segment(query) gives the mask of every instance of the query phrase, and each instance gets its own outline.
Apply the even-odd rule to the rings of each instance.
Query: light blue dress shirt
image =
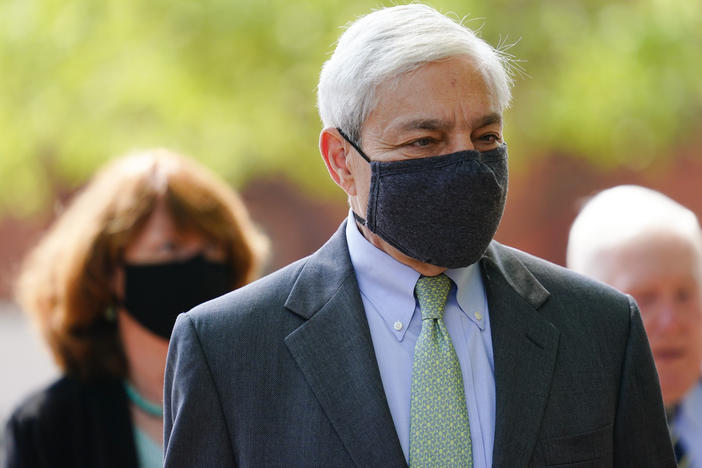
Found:
[[[383,385],[398,437],[406,459],[409,455],[410,412],[412,369],[415,344],[421,329],[421,314],[413,291],[420,274],[374,246],[363,237],[350,213],[347,225],[346,234],[351,260],[360,289]],[[494,363],[487,301],[478,265],[474,264],[468,267],[448,270],[444,273],[454,282],[445,307],[444,320],[458,357],[462,373],[470,424],[474,468],[491,467],[494,438],[495,405]]]
[[[691,461],[690,468],[702,468],[702,382],[698,382],[686,395],[681,402],[679,406],[678,412],[673,423],[674,431],[678,434]]]

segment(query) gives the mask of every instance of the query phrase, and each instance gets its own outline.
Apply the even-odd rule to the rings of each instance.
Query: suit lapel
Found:
[[[489,305],[495,366],[496,406],[495,437],[493,455],[493,467],[526,466],[535,446],[548,395],[556,359],[559,331],[536,310],[549,299],[549,294],[518,259],[506,248],[493,242],[481,263]]]
[[[302,270],[286,302],[286,307],[307,320],[285,339],[285,343],[354,462],[358,466],[406,466],[404,458],[387,404],[360,295],[346,245],[344,222],[329,242],[313,255]],[[556,358],[559,331],[537,311],[549,299],[549,294],[518,259],[506,248],[494,242],[480,261],[489,304],[495,366],[496,398],[496,424],[493,460],[493,467],[526,466],[534,448],[547,399]]]
[[[285,339],[287,346],[354,462],[357,466],[406,466],[386,400],[358,287],[347,251],[344,222],[335,235],[305,265],[286,303],[287,308],[308,320]]]

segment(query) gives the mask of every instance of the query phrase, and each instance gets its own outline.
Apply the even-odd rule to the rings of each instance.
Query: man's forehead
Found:
[[[625,243],[598,250],[592,260],[597,262],[604,275],[604,280],[622,289],[636,286],[649,280],[654,281],[660,278],[694,278],[698,277],[700,259],[692,245],[683,239],[678,237],[663,238],[643,237]],[[629,284],[619,284],[623,281]]]
[[[375,90],[374,109],[370,113],[381,117],[386,126],[398,131],[421,129],[433,130],[449,128],[459,125],[475,128],[502,122],[502,110],[489,80],[475,64],[472,58],[462,55],[428,63],[380,83]]]

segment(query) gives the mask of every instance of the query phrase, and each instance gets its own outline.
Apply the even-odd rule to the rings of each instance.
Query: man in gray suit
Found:
[[[319,78],[318,105],[323,124],[319,148],[331,177],[349,195],[350,215],[328,242],[314,254],[237,291],[200,306],[179,317],[172,336],[166,372],[164,421],[167,467],[297,466],[370,467],[430,466],[520,467],[535,466],[618,467],[674,467],[674,460],[667,433],[657,377],[637,307],[631,298],[554,265],[491,241],[503,211],[507,187],[507,159],[502,117],[511,97],[505,56],[475,36],[470,30],[426,6],[416,4],[380,9],[354,22],[341,37]]]

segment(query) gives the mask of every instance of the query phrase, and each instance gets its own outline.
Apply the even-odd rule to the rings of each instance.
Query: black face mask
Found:
[[[186,260],[172,262],[148,264],[128,264],[124,265],[125,277],[124,299],[121,304],[131,316],[147,329],[167,340],[169,339],[178,314],[185,312],[195,306],[232,290],[233,276],[230,265],[222,262],[214,262],[206,259],[201,253]]]
[[[508,175],[506,143],[488,152],[468,150],[445,155],[389,162],[371,161],[357,145],[338,129],[341,134],[372,167],[366,220],[354,212],[355,218],[372,232],[407,256],[425,263],[448,268],[465,267],[479,260],[486,250],[498,227],[506,200]]]

